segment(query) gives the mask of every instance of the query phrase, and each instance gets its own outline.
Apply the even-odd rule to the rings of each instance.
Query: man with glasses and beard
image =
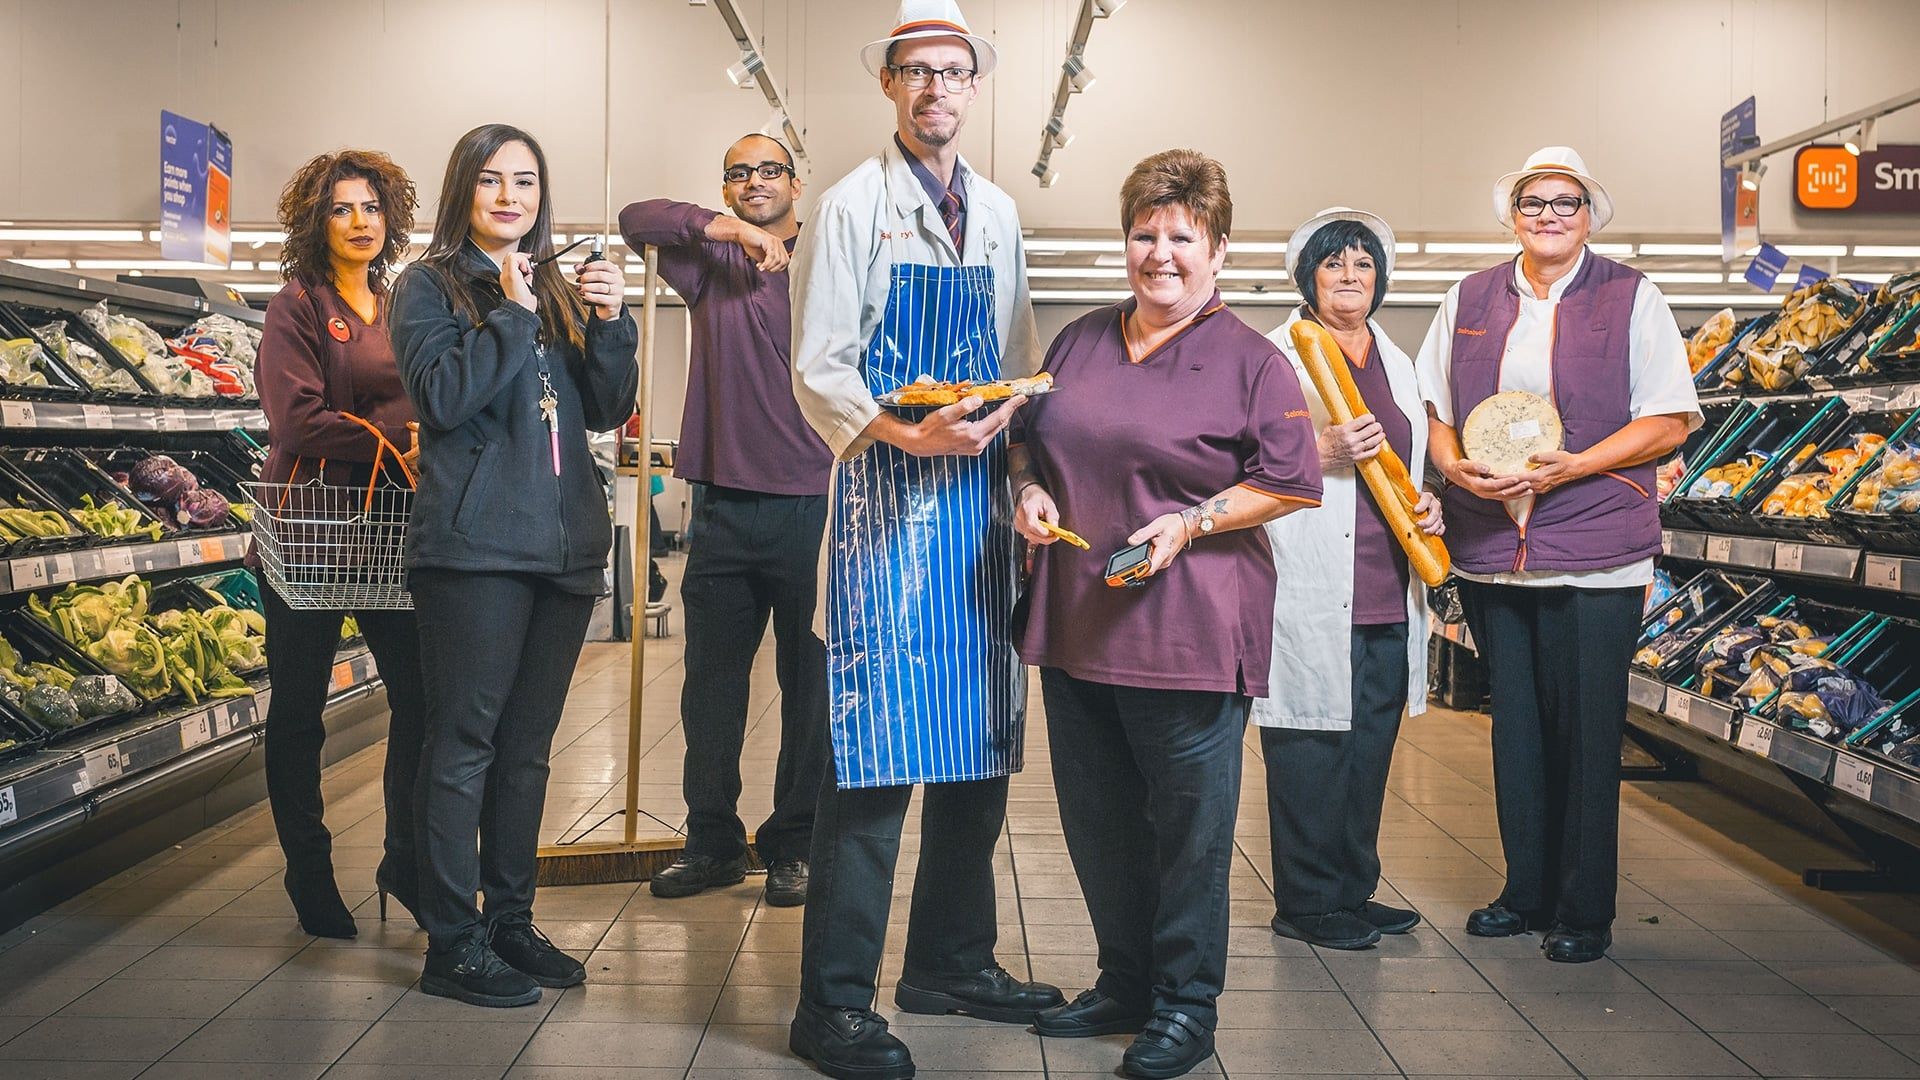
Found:
[[[695,510],[695,539],[681,587],[686,613],[686,670],[680,710],[687,743],[682,787],[688,808],[686,855],[650,880],[655,897],[682,897],[742,881],[747,868],[747,832],[737,811],[752,662],[772,616],[783,723],[771,814],[755,833],[755,846],[768,871],[764,897],[774,907],[805,904],[814,809],[826,762],[825,648],[811,628],[831,455],[801,414],[791,390],[788,261],[799,230],[793,205],[803,189],[784,144],[756,133],[735,141],[722,164],[722,198],[734,216],[667,199],[634,203],[621,211],[620,225],[629,247],[658,246],[660,274],[688,304],[692,347],[675,475],[705,488]]]
[[[1055,987],[1018,980],[998,965],[994,851],[1004,825],[1009,775],[1021,768],[1026,680],[1010,636],[1018,541],[1011,528],[1006,428],[1021,397],[989,410],[972,394],[949,407],[890,410],[875,399],[919,378],[974,383],[1032,374],[1039,359],[1015,203],[958,156],[958,132],[997,56],[990,41],[970,33],[952,0],[904,0],[893,33],[866,46],[861,59],[896,109],[896,134],[819,200],[794,256],[794,390],[804,414],[835,454],[822,603],[833,769],[821,792],[812,857],[814,887],[803,930],[800,995],[788,1046],[831,1077],[894,1080],[915,1075],[911,1053],[873,1010],[902,832],[914,785],[924,785],[920,851],[895,1002],[906,1013],[950,1013],[1024,1025],[1063,999]]]

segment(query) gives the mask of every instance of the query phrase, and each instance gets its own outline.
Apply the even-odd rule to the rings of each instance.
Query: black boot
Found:
[[[1099,989],[1089,989],[1076,997],[1072,1002],[1042,1011],[1036,1018],[1035,1029],[1041,1035],[1054,1038],[1083,1038],[1114,1034],[1139,1034],[1149,1017],[1145,1010],[1130,1008]]]
[[[444,950],[428,949],[420,990],[425,994],[450,998],[472,1005],[487,1007],[512,1007],[533,1004],[541,998],[541,990],[531,977],[509,965],[488,946],[482,934],[476,932],[460,939]]]
[[[354,939],[357,935],[357,925],[339,893],[330,863],[297,870],[290,865],[282,879],[303,930],[313,936],[340,939]]]
[[[800,859],[786,859],[774,862],[768,869],[764,892],[766,902],[772,907],[788,907],[803,906],[807,898],[809,871],[807,862]]]
[[[841,1080],[907,1080],[915,1075],[915,1067],[907,1046],[889,1032],[887,1022],[872,1011],[822,1006],[801,1000],[790,1028],[789,1048],[795,1055],[812,1062],[825,1075]]]
[[[1612,942],[1610,928],[1579,930],[1557,924],[1544,938],[1542,945],[1548,960],[1565,963],[1586,963],[1602,959]]]
[[[385,922],[387,918],[387,901],[390,896],[410,913],[418,912],[417,875],[411,859],[397,859],[391,855],[386,855],[376,870],[375,879],[378,896],[380,922]],[[395,869],[396,866],[405,867],[405,870]],[[416,925],[419,920],[415,914]]]
[[[1500,898],[1470,914],[1465,928],[1469,935],[1485,937],[1503,937],[1520,935],[1538,927],[1542,924],[1537,916],[1511,908]]]

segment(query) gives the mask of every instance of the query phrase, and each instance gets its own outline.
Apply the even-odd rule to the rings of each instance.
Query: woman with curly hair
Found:
[[[396,447],[407,446],[413,414],[387,336],[388,274],[406,248],[416,206],[415,184],[385,153],[346,149],[317,157],[298,170],[282,192],[277,212],[284,231],[281,270],[287,284],[269,303],[255,377],[270,429],[269,454],[260,479],[269,484],[297,484],[316,479],[338,487],[364,487],[374,482],[379,438],[352,417],[362,418]],[[260,588],[267,625],[272,696],[266,721],[265,766],[270,803],[286,863],[285,885],[303,929],[318,937],[353,938],[357,926],[335,882],[320,785],[320,756],[326,733],[322,717],[345,611],[292,609],[261,577]],[[376,875],[383,908],[388,892],[413,910],[417,881],[413,794],[422,741],[424,708],[418,636],[412,611],[353,611],[386,685],[391,715],[385,778],[385,851]]]

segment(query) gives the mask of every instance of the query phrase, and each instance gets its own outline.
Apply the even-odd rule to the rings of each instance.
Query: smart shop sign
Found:
[[[1795,153],[1795,190],[1796,205],[1806,210],[1883,214],[1920,214],[1920,144],[1882,144],[1875,150],[1855,156],[1841,146],[1806,146]]]

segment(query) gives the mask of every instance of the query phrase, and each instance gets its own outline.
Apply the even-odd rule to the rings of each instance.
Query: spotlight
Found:
[[[1860,144],[1862,152],[1874,152],[1878,150],[1877,127],[1877,118],[1869,118],[1860,124]]]
[[[756,77],[764,67],[764,59],[756,52],[750,50],[743,52],[740,60],[729,66],[726,72],[728,78],[737,87],[743,89],[754,89],[756,85]]]
[[[1106,18],[1110,17],[1124,6],[1127,0],[1092,0],[1093,13],[1096,18]]]
[[[1063,117],[1055,116],[1048,121],[1046,128],[1051,145],[1056,149],[1064,149],[1072,143],[1075,137],[1073,133],[1065,126]]]
[[[1740,180],[1742,187],[1749,191],[1758,191],[1760,187],[1760,182],[1766,171],[1767,167],[1764,161],[1757,161],[1742,169]]]
[[[1072,92],[1084,92],[1094,84],[1095,75],[1078,54],[1068,56],[1062,68],[1069,79]]]
[[[1039,180],[1039,185],[1043,188],[1052,188],[1059,178],[1058,171],[1050,167],[1046,160],[1036,162],[1031,171]]]

